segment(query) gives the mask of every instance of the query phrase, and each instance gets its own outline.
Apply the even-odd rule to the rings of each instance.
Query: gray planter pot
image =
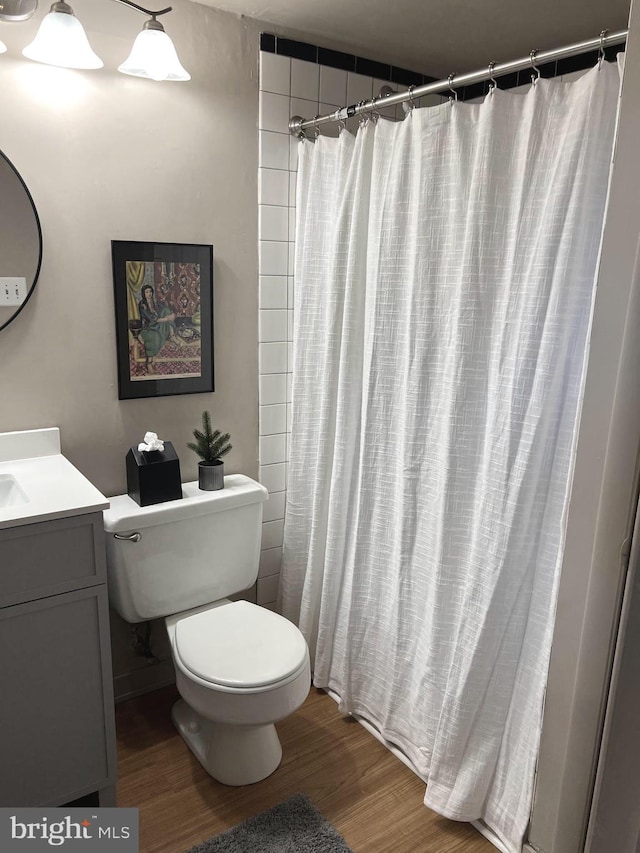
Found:
[[[203,462],[198,462],[199,478],[199,486],[200,490],[212,491],[224,488],[224,464],[221,460],[217,460],[211,464]]]

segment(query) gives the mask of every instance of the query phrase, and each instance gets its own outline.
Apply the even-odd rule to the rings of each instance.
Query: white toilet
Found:
[[[175,704],[171,715],[182,737],[210,775],[229,786],[254,783],[270,775],[280,764],[282,752],[274,724],[296,710],[304,701],[310,689],[310,667],[307,643],[298,628],[280,615],[245,601],[232,602],[224,597],[251,587],[258,574],[263,502],[269,497],[265,488],[244,475],[226,476],[224,489],[212,492],[201,491],[196,483],[182,484],[184,499],[140,508],[127,494],[111,498],[110,510],[104,511],[110,602],[123,619],[133,623],[164,616],[176,670],[176,683],[182,698]]]

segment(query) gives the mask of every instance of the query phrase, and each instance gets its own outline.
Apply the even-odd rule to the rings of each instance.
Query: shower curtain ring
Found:
[[[534,49],[529,53],[531,66],[536,75],[531,74],[531,81],[533,85],[539,80],[541,75],[539,70],[535,63],[536,57],[539,51],[538,49]]]
[[[452,73],[447,77],[449,88],[452,94],[449,98],[450,102],[457,101],[458,99],[458,95],[457,91],[453,87],[453,81],[456,76],[456,73]]]
[[[320,135],[320,130],[318,126],[314,124],[314,130],[315,138],[317,139]],[[320,114],[316,114],[314,117],[313,121],[315,122],[320,116]]]
[[[359,113],[360,116],[359,121],[359,126],[364,127],[367,123],[370,117],[364,111]],[[358,109],[362,108],[367,101],[364,99],[359,101],[356,105]]]
[[[379,97],[374,96],[371,100],[371,118],[374,123],[377,123],[381,116],[378,106],[377,102]]]
[[[600,68],[605,60],[605,55],[604,42],[607,36],[609,31],[605,29],[601,31],[600,36],[599,54],[598,63]]]
[[[412,84],[408,87],[407,91],[409,98],[409,109],[412,110],[415,108],[414,95],[415,85]]]
[[[488,71],[490,83],[489,86],[489,93],[492,94],[497,87],[497,84],[494,75],[494,70],[496,65],[496,61],[491,61],[488,66]]]

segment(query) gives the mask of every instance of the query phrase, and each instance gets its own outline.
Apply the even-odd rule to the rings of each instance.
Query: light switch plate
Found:
[[[27,289],[26,278],[22,277],[0,277],[0,307],[15,306],[20,306],[25,301],[27,294]]]

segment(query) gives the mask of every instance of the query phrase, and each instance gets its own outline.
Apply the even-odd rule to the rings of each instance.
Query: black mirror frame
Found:
[[[19,306],[15,312],[4,324],[0,325],[0,332],[15,320],[27,304],[32,295],[38,281],[42,263],[43,251],[43,246],[42,231],[39,216],[32,196],[24,180],[12,161],[8,158],[4,152],[0,151],[0,155],[8,164],[13,171],[20,182],[29,200],[34,214],[38,237],[39,245],[39,254],[37,266],[33,281],[22,304]]]

